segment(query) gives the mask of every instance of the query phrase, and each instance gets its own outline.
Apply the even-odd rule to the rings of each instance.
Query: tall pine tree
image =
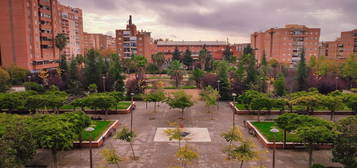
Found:
[[[97,59],[99,56],[98,52],[92,49],[90,50],[89,50],[86,56],[85,65],[85,84],[87,88],[90,84],[97,84],[100,79],[100,73],[97,66]]]
[[[234,56],[233,57],[233,53],[228,45],[227,45],[224,51],[223,52],[223,56],[224,60],[230,63],[234,63],[236,60]]]
[[[119,56],[116,54],[112,54],[111,60],[109,68],[109,74],[110,78],[114,81],[113,87],[112,85],[113,90],[123,92],[125,91],[125,85],[124,81],[125,77],[122,75],[123,71],[123,69],[121,66],[121,64]]]
[[[176,60],[181,61],[181,54],[177,46],[176,45],[175,49],[172,54],[172,61]]]
[[[304,51],[302,51],[301,56],[301,58],[297,68],[297,79],[296,77],[297,82],[297,86],[299,91],[301,91],[305,89],[306,89],[306,87],[308,71],[305,58],[305,54]]]
[[[191,68],[193,63],[192,52],[187,48],[185,51],[183,60],[183,64],[186,65],[190,70],[190,66]]]

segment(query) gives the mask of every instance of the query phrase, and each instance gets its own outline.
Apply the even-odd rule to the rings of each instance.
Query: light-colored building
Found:
[[[58,4],[57,0],[0,0],[0,66],[7,67],[14,65],[30,70],[34,72],[43,69],[52,69],[58,67],[59,51],[55,45],[55,37],[61,31],[60,21],[58,18]]]
[[[320,51],[320,45],[319,41],[320,35],[320,28],[309,28],[303,25],[290,24],[292,25],[287,25],[283,28],[272,28],[264,32],[256,32],[251,35],[251,44],[256,56],[259,62],[264,54],[268,60],[274,59],[280,62],[287,63],[293,65],[300,61],[301,55],[303,52],[307,61],[312,56],[318,56]]]
[[[83,21],[82,10],[78,8],[74,8],[67,6],[65,6],[60,4],[58,5],[59,9],[59,17],[61,24],[61,33],[64,33],[68,38],[68,43],[61,54],[66,54],[68,60],[80,54],[84,55],[83,30]]]

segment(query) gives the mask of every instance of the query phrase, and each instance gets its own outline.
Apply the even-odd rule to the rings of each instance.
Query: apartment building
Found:
[[[310,28],[303,25],[290,24],[285,26],[284,28],[272,28],[263,32],[256,32],[251,35],[251,44],[256,56],[258,61],[260,60],[265,53],[267,60],[274,59],[280,62],[287,63],[291,65],[296,65],[296,63],[300,61],[300,58],[303,52],[307,61],[312,56],[318,56],[320,51],[320,45],[319,41],[320,35],[320,28]]]
[[[60,21],[58,18],[58,4],[57,0],[0,0],[0,66],[7,67],[14,65],[30,70],[33,72],[43,69],[50,69],[58,67],[59,51],[55,46],[55,37],[61,31]]]
[[[152,38],[151,37],[151,32],[142,31],[138,31],[136,25],[132,23],[132,18],[133,17],[129,16],[129,21],[126,27],[126,29],[122,29],[116,30],[116,47],[118,55],[123,58],[129,58],[133,55],[141,55],[146,57],[147,58],[150,63],[151,61],[151,55],[155,52],[155,48],[156,48]]]
[[[66,55],[67,59],[70,59],[80,54],[84,55],[83,30],[83,19],[82,10],[78,8],[73,8],[69,6],[65,6],[60,4],[58,6],[59,13],[59,17],[61,24],[61,33],[65,34],[68,38],[68,43],[61,53]]]
[[[341,60],[345,60],[346,59],[352,55],[357,55],[357,29],[355,29],[351,31],[341,32],[341,37],[337,38],[335,41],[331,41],[321,42],[320,47],[320,56],[324,56],[329,59]]]
[[[116,52],[116,46],[115,39],[114,37],[102,34],[94,33],[88,33],[84,32],[83,35],[84,53],[86,53],[91,49],[101,50],[108,49],[113,50],[111,51]]]

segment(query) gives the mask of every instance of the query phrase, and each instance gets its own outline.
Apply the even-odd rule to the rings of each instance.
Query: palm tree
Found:
[[[175,80],[175,87],[178,88],[180,82],[183,78],[183,76],[185,72],[184,67],[183,69],[183,64],[179,61],[178,60],[174,60],[174,62],[173,60],[168,68],[168,73],[171,77],[171,78]]]
[[[152,55],[152,58],[153,62],[158,68],[161,73],[162,69],[162,68],[166,61],[164,55],[164,53],[160,52],[157,53]]]
[[[58,33],[56,37],[55,38],[55,44],[56,46],[60,51],[61,54],[61,51],[65,48],[68,43],[68,38],[65,34],[61,33],[59,35]]]
[[[204,47],[200,50],[199,54],[199,58],[201,69],[206,70],[212,67],[209,65],[211,64],[213,60],[212,57],[211,53],[207,50],[205,46],[202,46]]]

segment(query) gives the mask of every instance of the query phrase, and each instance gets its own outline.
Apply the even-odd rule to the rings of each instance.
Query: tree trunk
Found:
[[[57,151],[52,150],[53,164],[54,168],[57,168]]]
[[[148,102],[146,101],[145,100],[146,106],[146,111],[148,107]]]
[[[333,121],[334,121],[334,116],[335,110],[331,110],[330,120]]]
[[[240,166],[240,168],[244,167],[243,166],[243,163],[244,161],[242,159]]]
[[[133,156],[133,160],[137,160],[136,159],[135,153],[133,147],[132,142],[130,142],[130,146],[132,151]]]
[[[284,136],[283,149],[286,149],[286,137],[287,131],[284,129],[283,135],[284,133],[283,137]]]
[[[183,121],[184,119],[184,109],[182,109],[181,113],[181,117]]]
[[[309,153],[309,167],[313,166],[312,165],[313,149],[313,144],[311,143],[308,145],[310,146]]]
[[[258,122],[260,122],[260,110],[258,110]]]
[[[156,112],[156,102],[154,102],[154,112]]]

